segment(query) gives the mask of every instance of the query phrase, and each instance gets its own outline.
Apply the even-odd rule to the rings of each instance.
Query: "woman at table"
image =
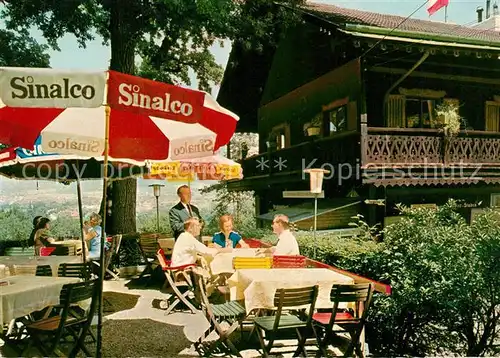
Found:
[[[32,231],[30,234],[28,241],[28,247],[33,247],[35,243],[34,238],[35,234],[37,230],[37,226],[39,221],[42,217],[43,216],[35,216],[32,222],[33,226]]]
[[[32,222],[37,222],[30,236],[29,242],[33,242],[35,249],[35,255],[40,257],[40,252],[41,248],[46,246],[52,242],[56,240],[49,236],[48,231],[50,228],[50,219],[44,217],[40,217]]]
[[[84,223],[84,228],[85,240],[87,244],[88,252],[87,259],[94,260],[99,260],[101,252],[100,248],[102,237],[102,229],[100,225],[102,220],[99,214],[95,213],[91,213],[86,219]]]
[[[222,230],[214,235],[212,241],[216,247],[224,248],[228,247],[235,248],[238,244],[242,248],[247,248],[250,246],[244,242],[242,238],[237,232],[233,231],[233,219],[231,215],[222,215],[219,220],[219,228]]]

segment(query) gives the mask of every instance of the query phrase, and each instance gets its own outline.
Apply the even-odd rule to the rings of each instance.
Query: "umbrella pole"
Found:
[[[82,255],[83,263],[87,262],[86,261],[86,250],[85,237],[83,225],[83,212],[82,203],[81,184],[80,180],[77,176],[77,182],[76,180],[77,186],[78,208],[79,212],[80,230],[81,239],[82,243]]]
[[[98,320],[97,329],[96,356],[98,358],[102,357],[102,338],[103,304],[103,284],[105,275],[104,258],[104,246],[106,238],[105,227],[106,224],[107,208],[108,165],[109,145],[109,133],[110,111],[109,105],[105,105],[105,140],[104,147],[103,190],[103,197],[104,203],[102,223],[102,235],[100,245],[100,255],[99,300]]]

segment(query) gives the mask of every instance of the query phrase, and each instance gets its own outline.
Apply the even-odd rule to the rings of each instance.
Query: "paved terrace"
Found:
[[[159,308],[158,302],[167,298],[169,294],[160,292],[161,282],[145,288],[144,282],[136,279],[122,279],[113,281],[105,281],[104,286],[105,295],[103,335],[103,357],[110,357],[161,357],[199,357],[193,344],[203,333],[208,327],[208,323],[201,312],[194,314],[177,311],[165,316],[165,311]],[[252,339],[247,341],[248,331],[244,330],[243,338],[237,330],[231,337],[244,358],[260,357],[257,335],[254,334]],[[292,357],[296,347],[296,340],[277,340],[271,356],[284,357]],[[331,269],[351,276],[358,282],[365,282],[370,280],[353,274],[309,259],[308,264]],[[16,357],[20,355],[7,347],[0,341],[0,357]],[[377,282],[371,281],[379,292],[390,294],[390,287]],[[306,349],[314,356],[317,350],[313,341]],[[37,350],[28,351],[26,356],[41,356]],[[265,245],[255,239],[251,246]],[[88,346],[91,351],[95,351],[95,344],[89,343]],[[333,351],[337,354],[341,355],[341,351]]]

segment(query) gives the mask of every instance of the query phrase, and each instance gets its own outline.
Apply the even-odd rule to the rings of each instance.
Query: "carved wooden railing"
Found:
[[[291,173],[302,173],[303,169],[309,167],[323,167],[330,170],[332,169],[337,170],[340,164],[349,164],[354,168],[360,161],[360,145],[359,140],[360,136],[359,132],[353,131],[341,133],[331,137],[311,140],[288,148],[264,153],[245,159],[242,163],[244,178],[254,178],[271,175],[287,175]]]
[[[444,137],[442,133],[433,129],[384,128],[368,127],[366,133],[362,137],[362,166],[394,166],[439,164],[444,166],[478,164],[500,166],[500,133],[481,131],[462,131],[456,137],[448,138]]]

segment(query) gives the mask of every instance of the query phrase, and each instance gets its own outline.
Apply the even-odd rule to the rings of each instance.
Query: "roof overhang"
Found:
[[[337,29],[341,32],[356,37],[367,39],[371,39],[375,41],[392,41],[417,46],[445,47],[451,49],[460,49],[473,52],[481,51],[496,52],[500,55],[500,46],[493,46],[486,44],[481,44],[482,41],[473,41],[474,43],[466,43],[454,41],[452,37],[446,42],[444,35],[442,40],[434,39],[425,39],[426,35],[422,34],[422,38],[409,37],[410,34],[416,37],[417,33],[408,33],[408,37],[404,36],[404,32],[399,32],[399,36],[390,33],[388,29],[379,28],[367,26],[349,26],[345,29]]]
[[[288,216],[291,222],[298,222],[309,219],[314,218],[314,209],[312,203],[305,204],[283,208],[277,211],[274,211],[257,216],[257,219],[268,221],[273,221],[275,215],[279,214],[283,214]],[[361,200],[346,199],[332,202],[328,202],[324,203],[318,202],[318,207],[317,214],[318,216],[335,211],[339,210],[362,203]]]

